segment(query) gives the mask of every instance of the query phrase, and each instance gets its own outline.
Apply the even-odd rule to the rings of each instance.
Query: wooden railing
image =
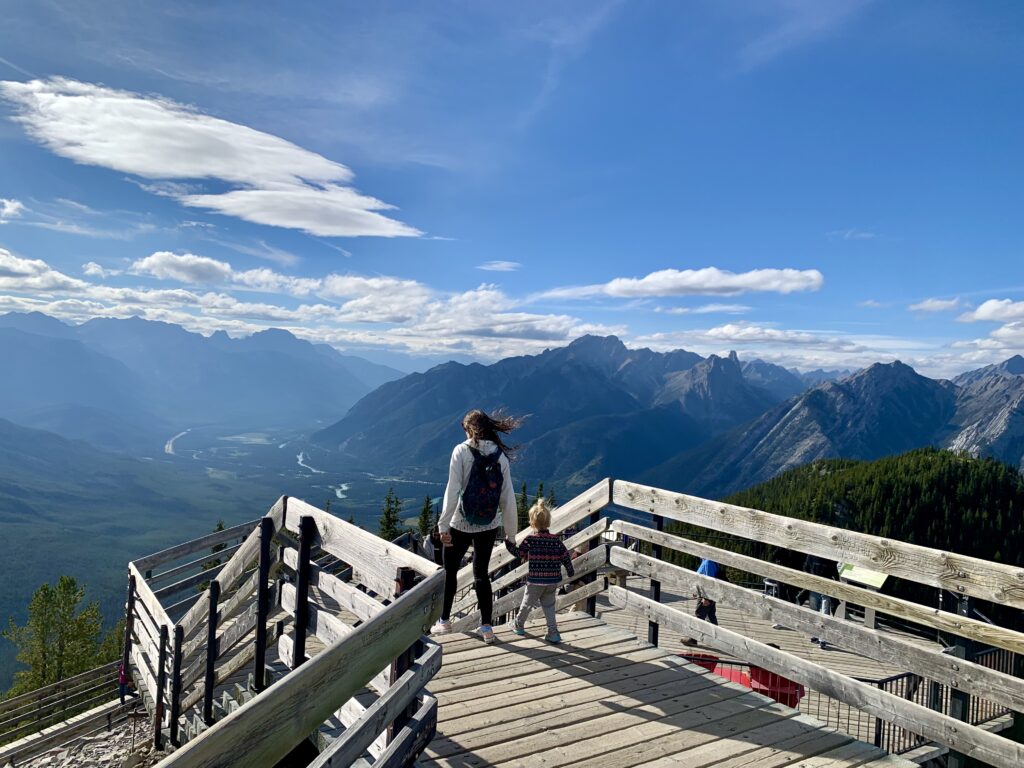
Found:
[[[435,564],[297,500],[283,498],[263,521],[221,535],[232,556],[212,570],[197,571],[210,561],[208,538],[168,550],[189,562],[172,565],[156,556],[133,563],[129,634],[144,685],[155,691],[154,729],[166,728],[176,742],[175,723],[193,706],[210,727],[164,760],[164,767],[271,765],[327,722],[334,725],[334,735],[314,767],[347,765],[361,754],[382,767],[402,765],[430,739],[436,719],[436,702],[423,688],[440,665],[440,648],[422,637],[440,612],[444,576]],[[980,620],[802,572],[668,532],[665,523],[677,522],[844,562],[1017,609],[1024,607],[1024,569],[619,481],[604,480],[554,511],[551,529],[584,553],[574,561],[573,591],[559,598],[559,607],[584,602],[593,614],[597,595],[648,620],[650,640],[657,645],[661,626],[681,631],[728,655],[790,679],[875,719],[1000,768],[1024,764],[1024,746],[968,723],[978,712],[1024,712],[1024,686],[1009,662],[979,663],[871,626],[822,614],[749,588],[706,577],[662,559],[672,552],[712,559],[724,566],[829,596],[929,630],[1015,655],[1024,654],[1024,634]],[[698,594],[943,686],[950,706],[930,708],[885,686],[862,682],[735,632],[703,622],[659,601],[662,586],[679,594]],[[495,617],[512,614],[520,602],[526,567],[498,546],[491,559]],[[213,691],[251,664],[255,697],[234,710],[217,712]],[[467,631],[479,624],[470,565],[458,573],[455,631]],[[645,578],[650,588],[638,593],[624,578],[611,585],[600,569],[608,567]],[[276,641],[278,680],[267,690],[265,659]],[[638,539],[643,552],[605,543],[604,537]],[[202,583],[204,572],[211,582],[202,595],[182,595]],[[650,526],[622,519],[650,515]]]
[[[60,722],[105,702],[115,700],[118,695],[118,662],[113,662],[23,694],[0,701],[0,744],[11,742]]]
[[[271,765],[305,739],[320,735],[321,765],[344,765],[365,754],[384,767],[402,765],[424,747],[436,724],[436,701],[422,690],[440,666],[441,648],[424,637],[440,611],[444,575],[434,563],[298,500],[284,497],[261,519],[176,546],[130,563],[125,653],[152,720],[154,743],[178,749],[163,763],[169,766],[255,765],[250,749],[257,749],[261,764]],[[288,723],[262,719],[285,705]],[[237,737],[246,748],[231,747]]]
[[[800,631],[839,647],[945,685],[964,703],[976,698],[1017,713],[1024,712],[1024,683],[1013,674],[913,642],[895,634],[827,615],[662,561],[665,550],[674,550],[876,610],[917,625],[1020,654],[1024,649],[1024,633],[774,564],[662,531],[666,519],[867,568],[914,582],[947,589],[1012,608],[1024,607],[1024,569],[621,481],[613,481],[610,493],[614,505],[652,515],[652,528],[616,519],[610,526],[612,531],[647,543],[651,555],[612,545],[608,556],[611,566],[672,588],[679,594],[695,594],[742,610],[747,614]],[[952,716],[899,696],[662,604],[652,589],[652,598],[617,584],[607,589],[612,605],[644,615],[652,624],[676,629],[711,647],[795,681],[888,723],[895,724],[952,750],[1001,768],[1024,765],[1024,746],[966,722],[970,715],[968,706],[953,707]]]

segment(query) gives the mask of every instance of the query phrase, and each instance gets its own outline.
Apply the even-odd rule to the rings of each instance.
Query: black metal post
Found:
[[[170,741],[174,747],[180,746],[178,735],[181,698],[181,671],[184,630],[182,626],[176,625],[174,629],[171,693],[170,728]]]
[[[209,603],[207,625],[207,652],[204,689],[203,720],[208,726],[213,724],[213,702],[215,683],[215,666],[218,655],[217,640],[217,620],[219,608],[220,590],[219,580],[215,579],[210,582],[208,590]]]
[[[413,645],[398,655],[391,663],[389,674],[389,684],[393,685],[403,673],[409,669],[414,662],[417,648],[422,644],[417,640]],[[394,738],[409,721],[414,714],[418,705],[415,698],[406,709],[399,713],[387,729],[387,741],[390,745]],[[405,567],[399,567],[396,572],[394,599],[398,599],[414,586],[416,573],[413,569]]]
[[[162,724],[164,712],[164,696],[166,688],[166,672],[168,637],[168,630],[166,625],[161,625],[159,635],[159,648],[158,665],[154,709],[153,723],[154,731],[153,737],[154,745],[157,750],[162,749],[163,743]]]
[[[126,604],[125,625],[124,639],[121,666],[124,673],[126,676],[129,669],[131,643],[134,620],[133,620],[135,596],[135,576],[130,573],[128,583],[128,588]]]
[[[586,612],[592,616],[596,615],[597,598],[595,594],[587,598],[586,607]],[[602,545],[602,537],[599,535],[589,540],[587,548],[588,553],[592,551],[597,547]],[[591,526],[600,520],[600,512],[592,512],[588,521]],[[597,580],[597,570],[585,578],[584,583],[589,584]]]
[[[255,630],[253,684],[255,691],[261,691],[265,688],[267,637],[267,620],[269,612],[269,578],[271,562],[271,544],[275,532],[273,521],[270,517],[263,517],[260,523],[260,544],[257,583],[257,616]]]
[[[962,721],[967,722],[970,716],[970,696],[967,692],[950,687],[949,716]],[[956,637],[953,647],[952,655],[962,659],[969,659],[973,654],[973,642],[960,637]],[[964,768],[968,765],[966,756],[951,749],[947,757],[947,768]],[[970,597],[965,595],[959,595],[957,602],[957,613],[962,616],[968,616],[970,612]]]
[[[649,621],[648,628],[648,642],[657,647],[659,644],[659,626],[657,622]],[[661,602],[661,582],[652,578],[650,582],[651,590],[651,599],[656,602]],[[664,518],[660,515],[652,514],[652,523],[655,530],[660,532],[664,530]],[[651,548],[651,556],[659,561],[662,556],[662,548],[660,544],[652,543]]]
[[[300,528],[296,592],[296,603],[294,615],[294,623],[295,635],[294,639],[292,667],[294,669],[301,665],[305,660],[305,647],[308,624],[308,598],[310,575],[310,556],[312,544],[317,534],[315,520],[310,516],[301,516],[300,521]]]

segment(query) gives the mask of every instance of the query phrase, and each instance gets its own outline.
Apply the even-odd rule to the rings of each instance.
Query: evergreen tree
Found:
[[[529,526],[528,510],[530,505],[529,502],[526,482],[524,481],[521,486],[521,491],[517,498],[517,527],[519,531],[523,530]]]
[[[438,528],[440,520],[441,512],[441,499],[434,505],[433,511],[432,526],[432,530]]]
[[[100,665],[122,659],[124,642],[125,622],[123,617],[113,627],[104,634],[98,645],[96,660],[96,665]]]
[[[430,535],[431,530],[431,526],[433,514],[433,504],[429,495],[424,498],[423,505],[421,509],[417,524],[417,528],[420,535],[425,537]]]
[[[27,667],[15,674],[14,685],[8,692],[9,697],[18,695],[86,671],[96,666],[98,642],[102,624],[98,603],[94,602],[82,607],[85,590],[72,576],[61,576],[55,585],[44,584],[35,591],[28,607],[28,617],[25,626],[19,626],[11,619],[8,628],[1,634],[18,648],[16,659]]]
[[[378,535],[388,541],[391,541],[402,533],[401,518],[401,510],[402,504],[401,500],[395,494],[392,486],[388,492],[384,500],[382,508],[382,513],[379,523],[379,531]]]

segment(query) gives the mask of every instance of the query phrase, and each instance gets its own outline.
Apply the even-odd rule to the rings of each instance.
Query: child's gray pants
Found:
[[[547,625],[548,633],[553,634],[557,632],[555,605],[558,585],[536,584],[527,584],[523,601],[515,620],[515,627],[523,629],[532,609],[539,605],[543,610]]]

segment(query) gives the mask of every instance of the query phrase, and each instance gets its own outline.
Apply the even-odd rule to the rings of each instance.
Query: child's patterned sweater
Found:
[[[517,546],[506,541],[507,550],[515,556],[528,561],[529,565],[527,583],[532,584],[558,584],[561,580],[561,566],[564,566],[568,575],[573,577],[574,571],[570,555],[561,540],[555,535],[544,530],[530,534]]]

